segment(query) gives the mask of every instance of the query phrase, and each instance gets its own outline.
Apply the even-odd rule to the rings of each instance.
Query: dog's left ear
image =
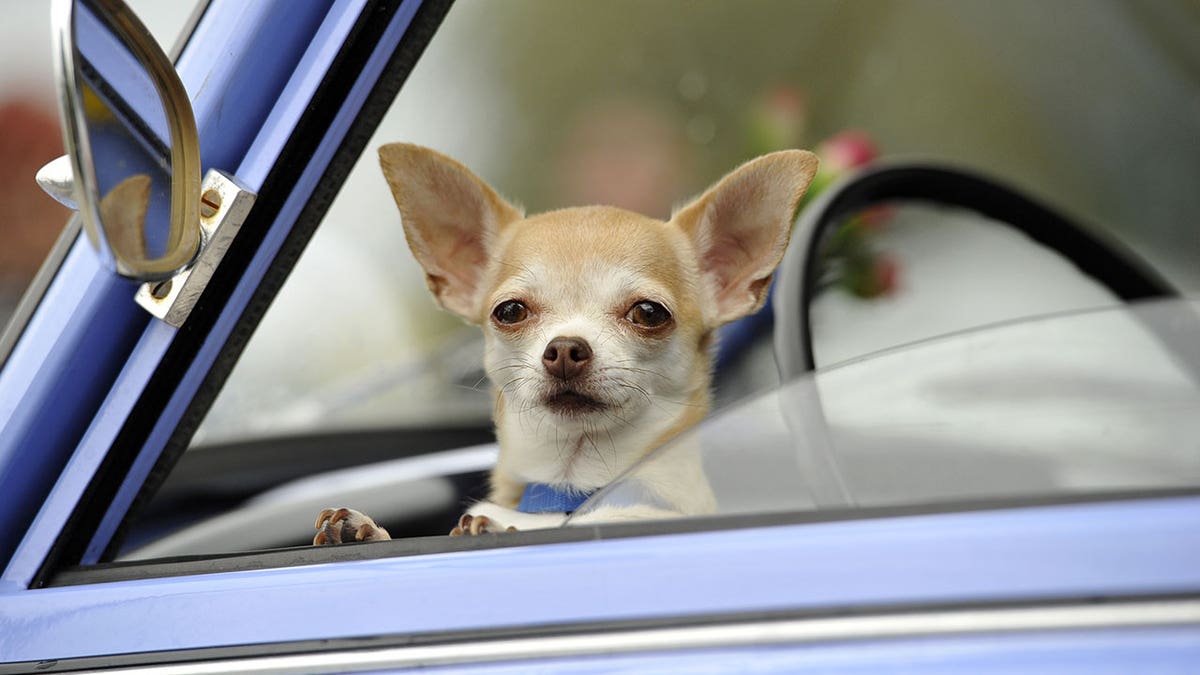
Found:
[[[508,203],[472,172],[454,160],[424,147],[403,143],[395,143],[381,146],[379,153],[382,169],[400,211],[406,238],[415,257],[425,270],[427,283],[436,300],[445,308],[474,323],[483,321],[483,278],[490,256],[489,248],[498,231],[506,225],[522,217],[521,211]]]
[[[764,304],[772,276],[786,249],[796,209],[817,170],[818,158],[808,151],[791,150],[768,154],[746,163],[726,176],[697,199],[675,213],[671,221],[691,237],[699,256],[700,268],[709,288],[709,296],[716,306],[715,327],[754,312]]]

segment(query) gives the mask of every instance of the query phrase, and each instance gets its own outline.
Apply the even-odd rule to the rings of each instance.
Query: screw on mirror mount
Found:
[[[229,174],[214,169],[207,173],[202,183],[199,207],[201,234],[201,250],[192,264],[170,279],[144,282],[135,295],[136,301],[153,315],[171,325],[179,327],[187,317],[242,224],[257,196]],[[38,173],[37,181],[48,194],[70,208],[77,208],[72,199],[74,192],[73,177],[67,155],[46,164]]]
[[[180,327],[187,318],[250,211],[256,196],[235,178],[218,170],[209,170],[203,179],[200,212],[200,220],[202,235],[202,249],[193,265],[168,280],[142,283],[135,295],[135,300],[153,315],[172,326]]]

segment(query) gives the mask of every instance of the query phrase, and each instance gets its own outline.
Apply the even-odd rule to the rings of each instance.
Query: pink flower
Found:
[[[871,271],[872,279],[870,296],[890,295],[897,290],[899,278],[899,264],[891,255],[881,254],[875,260]]]
[[[860,213],[857,220],[861,225],[862,229],[867,233],[874,234],[885,230],[895,214],[896,208],[889,204],[880,204],[871,207]]]
[[[822,163],[821,168],[832,174],[839,174],[847,170],[861,166],[870,162],[877,158],[879,153],[876,145],[869,135],[859,130],[847,130],[838,133],[822,142],[818,147],[817,151]]]
[[[798,88],[782,85],[772,90],[768,95],[767,109],[782,118],[790,120],[802,118],[806,115],[806,103],[803,95]]]

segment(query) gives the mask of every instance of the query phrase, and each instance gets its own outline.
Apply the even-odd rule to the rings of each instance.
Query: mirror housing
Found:
[[[196,125],[188,96],[171,63],[139,20],[120,0],[55,0],[52,10],[59,101],[68,159],[51,162],[39,174],[39,183],[57,200],[78,209],[87,235],[106,266],[122,276],[139,280],[159,281],[170,278],[194,263],[203,245],[200,221],[201,169]],[[135,198],[145,203],[129,203]]]

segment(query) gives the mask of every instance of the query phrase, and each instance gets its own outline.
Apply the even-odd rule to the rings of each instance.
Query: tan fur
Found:
[[[402,217],[406,239],[415,256],[425,269],[427,283],[432,293],[448,310],[479,323],[478,275],[487,265],[490,240],[498,229],[520,218],[522,211],[512,206],[455,160],[430,150],[410,153],[404,144],[383,145],[379,151],[381,166]],[[439,201],[433,205],[427,201],[434,195]],[[411,180],[412,176],[420,176],[418,183]]]
[[[525,486],[525,482],[517,480],[500,470],[493,470],[490,475],[489,491],[489,500],[497,504],[510,508],[515,508],[518,504]]]
[[[782,151],[769,154],[747,163],[725,177],[701,196],[674,214],[671,221],[697,241],[703,242],[702,266],[709,271],[717,288],[718,324],[722,324],[758,310],[763,306],[773,273],[785,253],[796,209],[817,171],[819,159],[811,153],[800,151]],[[754,222],[785,218],[783,227],[771,228],[740,227],[719,232],[713,229],[713,223],[736,221]],[[780,204],[789,204],[791,208],[780,208]],[[746,209],[760,213],[745,214]]]
[[[503,261],[569,261],[578,259],[584,251],[589,264],[630,267],[646,273],[672,294],[673,312],[679,324],[703,326],[699,305],[699,272],[696,255],[690,240],[677,228],[668,223],[612,207],[590,206],[565,209],[532,216],[504,231],[495,247],[495,259]],[[520,265],[498,264],[496,276],[489,285],[497,289],[522,272]],[[492,299],[499,299],[494,291]]]

